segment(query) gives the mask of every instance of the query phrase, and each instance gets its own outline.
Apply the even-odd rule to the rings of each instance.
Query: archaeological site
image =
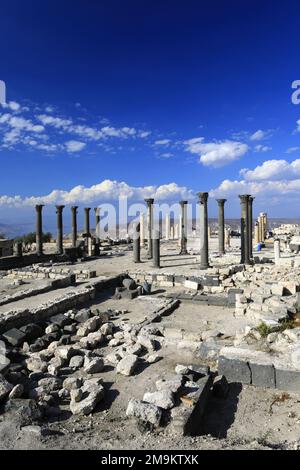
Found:
[[[80,214],[77,206],[71,206],[72,233],[65,234],[63,228],[64,205],[56,205],[57,225],[56,240],[43,243],[43,205],[35,205],[36,239],[30,252],[24,253],[22,241],[14,245],[14,254],[0,258],[0,310],[1,358],[0,394],[1,402],[0,428],[2,448],[165,448],[175,449],[222,448],[294,448],[299,437],[300,389],[300,239],[298,226],[288,224],[269,230],[267,213],[260,213],[256,221],[253,217],[254,197],[240,194],[240,233],[234,232],[226,222],[226,199],[217,199],[218,220],[211,224],[208,215],[208,193],[200,192],[195,201],[179,201],[180,214],[177,220],[168,212],[159,222],[154,215],[155,199],[145,199],[145,208],[130,226],[130,232],[115,238],[101,236],[101,205],[93,211],[87,206]],[[186,208],[197,205],[199,220],[188,221]],[[80,216],[84,221],[83,231],[78,230]]]

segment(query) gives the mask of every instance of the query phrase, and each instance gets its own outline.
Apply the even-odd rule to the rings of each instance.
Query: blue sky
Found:
[[[249,192],[255,196],[255,211],[265,210],[272,216],[297,217],[300,200],[300,106],[291,103],[292,81],[300,79],[298,42],[300,4],[296,1],[259,0],[206,0],[97,0],[43,0],[1,0],[0,39],[1,56],[0,79],[6,83],[6,106],[0,106],[0,142],[1,174],[0,217],[3,222],[33,219],[33,203],[44,200],[52,213],[54,203],[79,203],[94,206],[104,201],[115,200],[120,192],[135,201],[151,194],[164,200],[177,201],[183,197],[192,197],[198,191],[210,191],[211,198],[224,196],[229,199],[226,209],[229,217],[239,217],[238,194]],[[217,214],[216,202],[210,201],[210,216]]]

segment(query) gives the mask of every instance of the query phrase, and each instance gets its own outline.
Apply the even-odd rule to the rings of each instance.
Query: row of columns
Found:
[[[253,204],[254,198],[250,195],[240,195],[241,213],[241,264],[250,264],[253,257],[253,236],[252,232],[253,226]],[[207,269],[209,266],[209,257],[208,242],[209,236],[208,215],[207,204],[209,196],[207,192],[197,192],[200,212],[200,269]],[[226,199],[217,199],[218,207],[218,223],[219,229],[218,236],[219,252],[221,256],[225,253],[225,225],[224,208]],[[187,239],[186,235],[187,219],[187,201],[180,201],[181,210],[180,221],[180,254],[187,254]],[[153,258],[152,229],[153,231],[153,209],[154,199],[145,199],[147,206],[147,221],[148,259]],[[170,215],[166,214],[166,239],[168,239],[170,231]],[[227,243],[229,246],[229,234],[226,232]],[[142,227],[144,220],[142,216],[140,223]],[[144,237],[142,237],[142,247],[144,244]]]
[[[43,243],[42,214],[42,210],[45,205],[40,204],[35,206],[36,210],[36,251],[38,255],[43,255]],[[64,205],[56,205],[57,223],[57,237],[56,239],[57,251],[58,255],[63,253],[63,213]],[[72,220],[72,247],[76,249],[77,237],[77,214],[78,206],[71,206]],[[85,217],[84,220],[84,232],[86,237],[91,237],[90,228],[90,212],[91,208],[84,208]],[[100,208],[94,208],[96,221],[96,237],[99,238],[100,218]]]

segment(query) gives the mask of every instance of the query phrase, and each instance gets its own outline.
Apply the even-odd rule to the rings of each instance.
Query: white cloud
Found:
[[[162,139],[160,140],[156,140],[154,143],[154,145],[164,145],[162,146],[166,145],[166,146],[170,144],[171,140],[169,139]]]
[[[65,144],[67,151],[71,153],[76,152],[78,152],[84,149],[86,145],[86,143],[74,140],[70,140],[70,141],[65,142]]]
[[[268,146],[264,146],[264,145],[259,144],[254,147],[255,152],[267,152],[272,150],[272,147]]]
[[[56,189],[47,195],[36,197],[28,197],[22,198],[18,195],[13,197],[4,195],[0,197],[0,206],[13,206],[17,207],[24,206],[28,206],[42,203],[52,205],[60,203],[68,205],[78,203],[101,203],[101,201],[112,201],[116,200],[120,197],[125,197],[139,201],[149,197],[153,197],[158,200],[178,200],[183,198],[190,199],[193,195],[192,191],[185,187],[181,187],[174,183],[157,186],[135,187],[129,186],[127,183],[110,180],[105,180],[100,183],[94,185],[90,187],[86,187],[82,185],[77,186],[68,191]]]
[[[186,145],[186,151],[200,156],[200,161],[204,166],[220,167],[224,166],[238,159],[245,154],[248,150],[248,145],[237,141],[233,141],[229,140],[214,142],[205,143],[203,137],[200,137],[187,140],[183,143]]]
[[[290,163],[285,160],[274,160],[266,160],[262,165],[258,166],[253,170],[245,169],[241,169],[240,173],[246,181],[266,180],[273,180],[294,179],[300,176],[300,159],[297,159]]]
[[[264,131],[260,129],[259,129],[250,136],[250,140],[255,141],[259,141],[264,139],[270,137],[273,131],[271,130]]]
[[[300,147],[294,146],[296,147],[289,147],[286,151],[287,154],[290,154],[296,152],[300,150]]]

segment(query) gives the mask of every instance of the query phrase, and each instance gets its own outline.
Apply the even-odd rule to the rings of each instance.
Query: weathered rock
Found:
[[[63,382],[63,388],[70,391],[73,390],[80,388],[82,385],[82,378],[74,377],[67,377]]]
[[[35,356],[33,355],[26,359],[25,362],[26,366],[29,371],[36,372],[44,372],[47,370],[48,366],[48,364],[42,360],[39,356]]]
[[[122,359],[120,361],[117,365],[116,370],[120,374],[128,376],[132,375],[138,363],[139,358],[135,355],[134,354],[130,354],[128,355],[127,355]]]
[[[26,336],[26,340],[28,341],[32,341],[43,335],[43,330],[39,325],[32,323],[20,327],[20,331],[22,331]]]
[[[149,355],[144,359],[148,362],[146,363],[152,364],[157,362],[162,359],[162,356],[156,353],[154,353]]]
[[[104,368],[104,363],[102,358],[87,358],[86,356],[84,363],[84,371],[89,374],[93,374],[102,372]]]
[[[72,358],[71,357],[77,354],[77,350],[72,346],[71,345],[67,345],[65,346],[60,346],[56,348],[54,353],[56,358],[57,357],[60,358],[66,361],[68,361]]]
[[[78,369],[83,366],[84,360],[84,356],[76,355],[71,358],[69,363],[69,367],[71,367],[75,369]]]
[[[174,405],[175,404],[174,397],[172,392],[168,390],[163,390],[155,392],[151,393],[152,392],[146,392],[143,397],[143,401],[154,404],[155,405],[161,408],[166,409],[171,409]]]
[[[202,332],[201,335],[203,341],[206,341],[210,339],[215,338],[222,336],[222,333],[220,331],[216,330],[207,330]]]
[[[70,395],[71,401],[76,403],[80,402],[81,399],[83,394],[81,389],[80,388],[78,389],[73,389],[70,391]]]
[[[98,317],[93,317],[81,324],[77,331],[77,336],[81,336],[82,337],[86,336],[90,333],[95,332],[99,327],[101,322],[100,321]]]
[[[87,415],[91,413],[99,402],[104,398],[105,393],[104,388],[100,383],[88,381],[85,382],[81,389],[82,393],[82,396],[79,402],[75,401],[75,395],[73,400],[71,400],[70,405],[70,409],[73,414],[79,414],[81,413]]]
[[[132,398],[129,402],[126,412],[126,416],[133,417],[143,422],[150,423],[155,427],[159,426],[162,415],[162,410],[155,405],[148,403]]]
[[[85,322],[91,317],[91,312],[89,311],[91,310],[83,309],[76,314],[74,318],[76,322],[80,323],[84,323]]]
[[[156,347],[156,343],[155,339],[154,339],[149,336],[142,335],[138,335],[137,340],[138,343],[149,351],[153,351],[157,349]]]
[[[93,349],[97,347],[103,342],[104,338],[103,334],[100,332],[92,332],[94,333],[89,333],[87,336],[80,339],[80,345],[84,348],[89,349]]]
[[[20,384],[15,385],[9,394],[9,399],[14,399],[21,398],[24,392],[24,385],[20,383]]]
[[[38,439],[42,437],[42,430],[40,426],[36,425],[28,425],[22,427],[20,432],[21,436],[21,437],[26,436],[30,437],[31,438],[36,438]]]
[[[184,375],[189,373],[189,368],[186,366],[179,364],[177,364],[175,368],[176,375],[177,374],[179,374]]]
[[[38,386],[43,388],[47,393],[48,394],[50,394],[50,392],[57,390],[60,388],[61,388],[62,382],[59,378],[55,377],[46,377],[44,378],[43,378],[38,381]]]
[[[51,324],[46,327],[45,332],[47,334],[49,334],[59,331],[59,326],[56,324]]]
[[[100,331],[103,335],[108,336],[106,335],[111,335],[113,332],[113,324],[111,323],[105,323],[100,327]]]
[[[183,382],[183,378],[182,376],[178,374],[168,379],[159,379],[156,383],[156,387],[158,391],[167,390],[172,391],[170,392],[177,393],[180,389],[181,387]]]
[[[13,385],[8,382],[1,374],[0,376],[0,401],[6,398],[9,394],[13,388]]]
[[[109,354],[105,357],[105,361],[111,364],[115,365],[119,364],[118,363],[122,358],[122,357],[118,352],[114,352]]]
[[[26,335],[25,333],[24,333],[20,330],[16,328],[12,328],[12,329],[6,332],[2,335],[9,344],[13,346],[18,346],[23,342],[25,341]]]

